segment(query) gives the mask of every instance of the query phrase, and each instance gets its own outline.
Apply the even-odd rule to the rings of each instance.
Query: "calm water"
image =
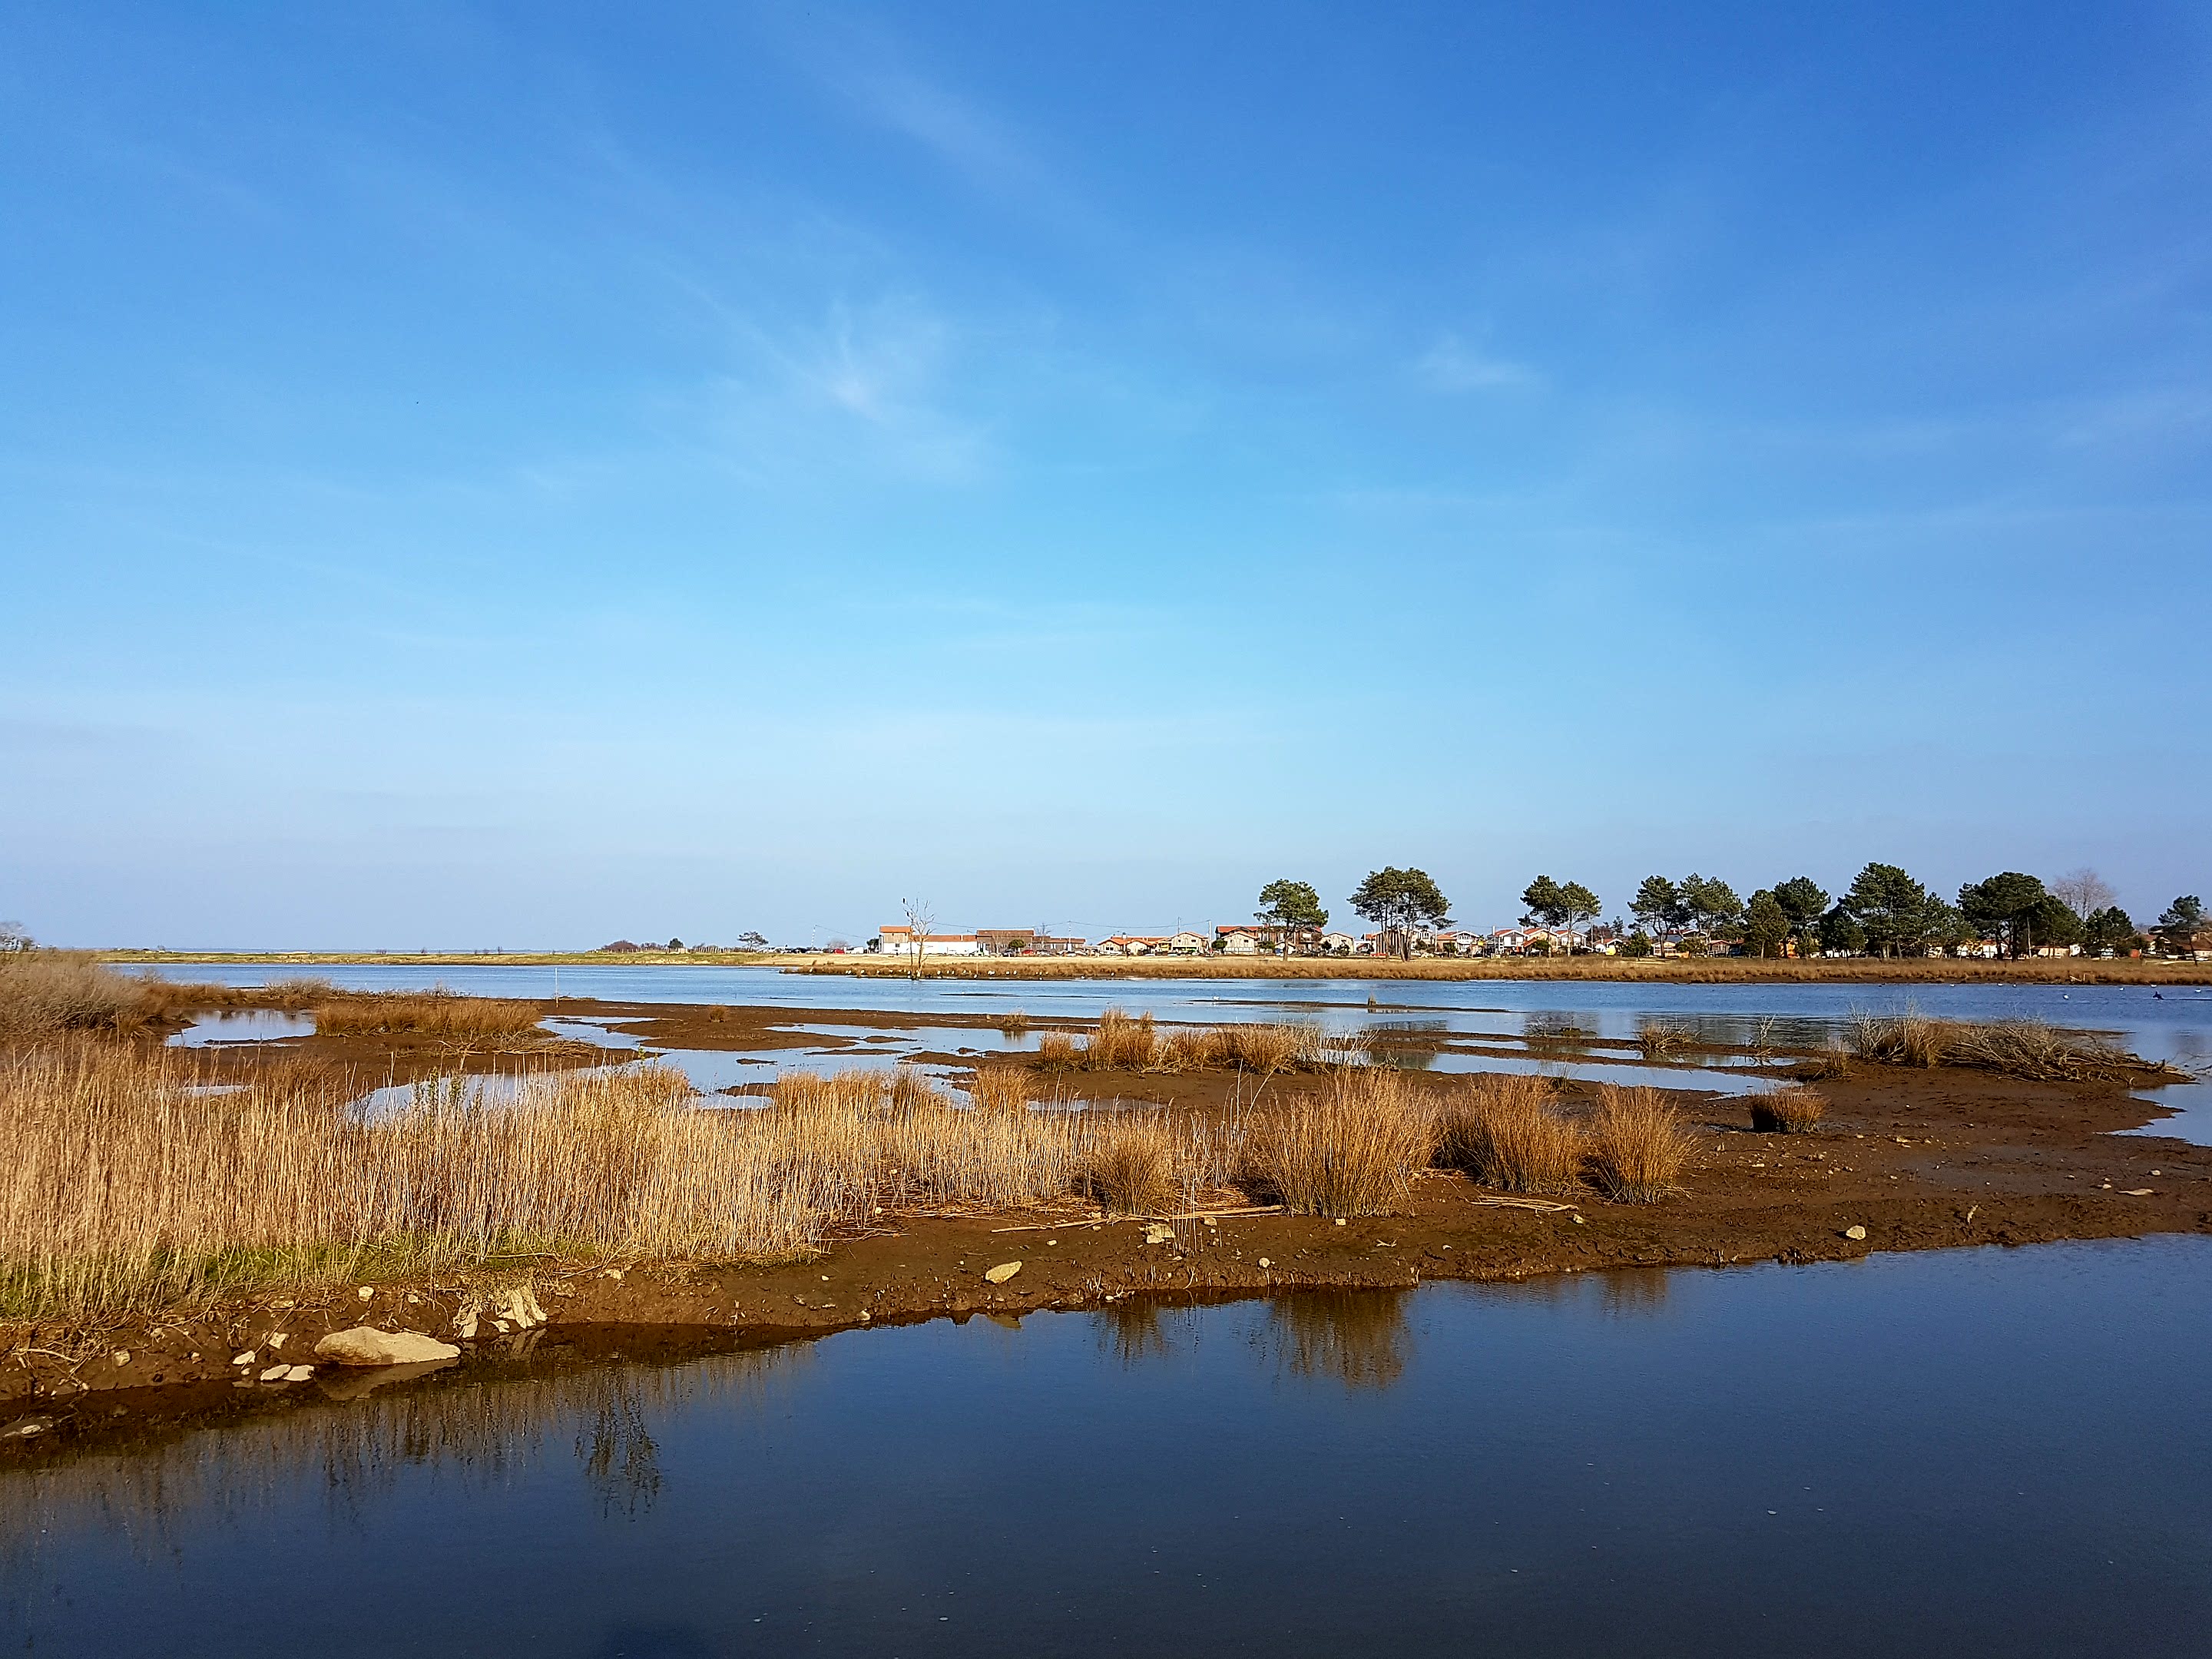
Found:
[[[761,1353],[486,1382],[453,1373],[347,1403],[317,1400],[238,1427],[191,1431],[144,1449],[9,1459],[0,1477],[0,1632],[20,1650],[58,1654],[1010,1655],[1168,1654],[2203,1655],[2212,1622],[2212,1239],[2165,1240],[1873,1258],[1862,1263],[1571,1278],[1527,1286],[1373,1293],[854,1332]]]
[[[561,996],[606,1000],[783,1006],[794,1011],[857,1008],[917,1014],[1027,1012],[1094,1020],[1109,1006],[1183,1021],[1310,1019],[1340,1035],[1389,1024],[1426,1026],[1443,1041],[1519,1043],[1530,1034],[1569,1025],[1603,1038],[1632,1039],[1650,1021],[1663,1020],[1723,1042],[1816,1045],[1841,1032],[1856,1012],[1893,1012],[1912,1006],[1936,1016],[1978,1020],[2025,1018],[2113,1034],[2136,1054],[2197,1069],[2212,1066],[2212,987],[2064,986],[2043,985],[1687,984],[1612,981],[1342,980],[1296,982],[1121,980],[987,982],[787,974],[766,968],[613,966],[557,969]],[[545,997],[556,994],[556,969],[543,967],[353,965],[310,970],[348,989],[422,989],[439,983],[476,994]],[[1527,1069],[1604,1080],[1650,1081],[1651,1074],[1592,1060],[1478,1058],[1444,1052],[1435,1058],[1437,1069]],[[2146,1131],[2212,1145],[2212,1083],[2178,1084],[2146,1096],[2179,1113]],[[253,986],[301,972],[279,965],[179,963],[149,970],[171,978]],[[821,1054],[766,1050],[735,1081],[769,1080],[781,1065],[822,1066]],[[1675,1069],[1668,1079],[1678,1086],[1742,1091],[1753,1085],[1710,1067]],[[969,1030],[933,1047],[1007,1047],[994,1031]],[[704,1075],[731,1062],[700,1062]]]

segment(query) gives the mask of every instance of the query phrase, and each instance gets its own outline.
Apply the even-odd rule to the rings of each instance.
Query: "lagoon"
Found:
[[[354,1401],[303,1398],[242,1421],[52,1447],[0,1466],[0,1632],[37,1652],[1022,1655],[1205,1654],[2197,1655],[2212,1618],[2212,1239],[2174,1238],[1873,1257],[1856,1263],[1571,1276],[1512,1286],[1468,1285],[927,1323],[670,1363],[464,1369]]]

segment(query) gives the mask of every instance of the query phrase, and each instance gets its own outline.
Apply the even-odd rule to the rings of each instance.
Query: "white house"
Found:
[[[963,956],[981,954],[982,949],[976,934],[931,934],[921,939],[921,954],[927,956]],[[905,924],[890,924],[879,929],[882,952],[888,954],[913,954],[916,937],[913,929]]]
[[[1194,931],[1183,930],[1174,933],[1166,942],[1166,949],[1177,953],[1200,953],[1206,948],[1206,942],[1203,936]]]
[[[1103,954],[1129,956],[1144,956],[1167,946],[1169,941],[1166,936],[1114,935],[1101,941],[1097,950]]]
[[[1321,935],[1319,942],[1322,949],[1333,954],[1351,954],[1357,942],[1350,933],[1340,932],[1329,932]]]

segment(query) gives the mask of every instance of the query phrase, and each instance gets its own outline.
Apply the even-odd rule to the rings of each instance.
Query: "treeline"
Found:
[[[2203,902],[2196,895],[2177,897],[2149,930],[2140,929],[2094,871],[2081,870],[2050,883],[2021,872],[2004,872],[1962,886],[1950,901],[1897,865],[1869,862],[1844,892],[1834,898],[1810,877],[1801,875],[1757,890],[1745,901],[1726,881],[1694,873],[1678,879],[1654,874],[1641,882],[1629,907],[1636,928],[1614,921],[1622,954],[1647,955],[1662,941],[1736,946],[1753,956],[1838,954],[1913,955],[1991,942],[2015,958],[2050,946],[2120,953],[2162,948],[2179,953],[2205,948],[2206,921]],[[1572,932],[1602,914],[1597,895],[1585,885],[1541,876],[1524,890],[1525,921]]]

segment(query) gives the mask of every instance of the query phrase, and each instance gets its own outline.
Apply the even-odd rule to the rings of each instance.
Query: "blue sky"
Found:
[[[2212,17],[2202,5],[1516,6],[116,7],[31,3],[0,15],[0,912],[59,942],[414,947],[866,932],[924,894],[945,924],[1144,928],[1242,918],[1271,877],[1312,879],[1333,903],[1382,862],[1430,868],[1469,926],[1504,923],[1535,872],[1590,882],[1619,910],[1643,873],[1701,870],[1750,888],[1805,870],[1834,890],[1875,857],[1948,888],[2002,868],[2100,867],[2139,916],[2211,884]]]

